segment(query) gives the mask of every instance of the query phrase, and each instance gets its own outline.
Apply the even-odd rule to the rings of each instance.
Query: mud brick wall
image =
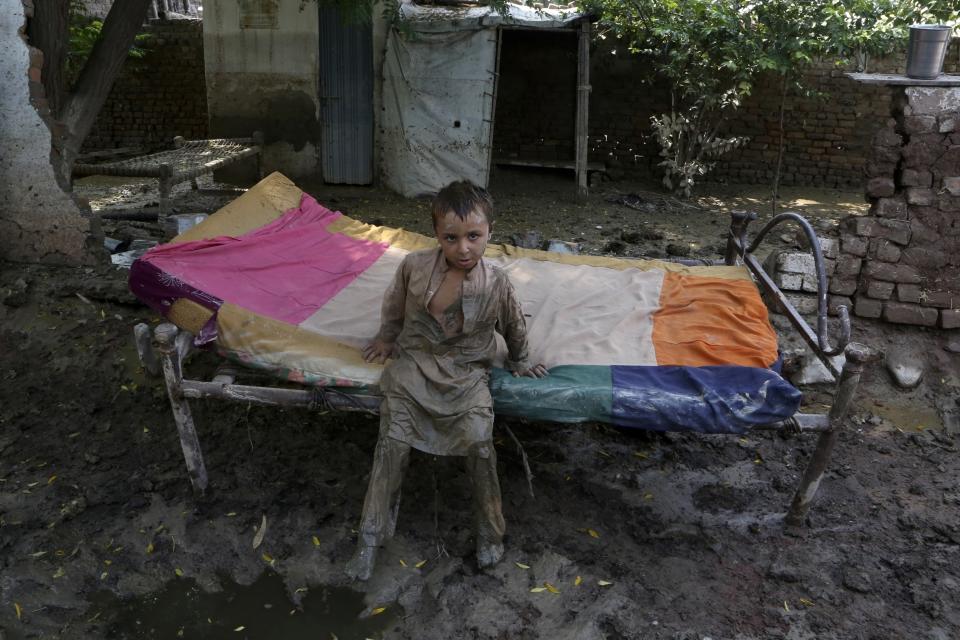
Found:
[[[785,126],[786,148],[781,180],[783,185],[862,188],[863,169],[870,155],[873,135],[891,114],[888,89],[854,82],[843,75],[848,70],[829,60],[815,65],[807,74],[806,85],[819,93],[819,97],[787,96]],[[526,31],[506,33],[502,51],[494,139],[495,156],[572,160],[575,106],[576,40],[571,34],[536,34]],[[658,175],[659,150],[651,135],[650,117],[670,110],[669,88],[663,83],[647,83],[649,61],[608,40],[594,44],[591,53],[590,160],[604,162],[645,176]],[[705,180],[752,184],[772,182],[778,152],[780,87],[777,76],[761,77],[753,93],[725,125],[725,133],[749,136],[749,144],[723,157]],[[906,60],[902,57],[870,61],[869,71],[877,73],[903,73]],[[960,40],[956,40],[948,53],[945,71],[960,72]]]
[[[872,141],[872,156],[866,166],[866,191],[871,203],[869,216],[848,218],[842,223],[841,254],[830,287],[831,294],[853,297],[855,315],[897,323],[954,329],[960,327],[960,87],[888,87],[893,93],[895,117],[887,119]]]
[[[147,52],[142,59],[128,58],[93,129],[84,144],[83,151],[124,147],[141,147],[147,150],[172,147],[173,137],[179,135],[189,139],[207,138],[208,124],[202,34],[202,22],[196,20],[155,21],[145,28],[150,37],[141,47]]]

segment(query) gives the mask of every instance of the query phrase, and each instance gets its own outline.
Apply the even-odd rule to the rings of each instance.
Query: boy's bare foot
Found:
[[[362,546],[358,546],[353,558],[348,562],[345,568],[345,573],[350,577],[356,580],[365,581],[369,579],[375,566],[377,551],[376,547]]]
[[[485,569],[496,564],[502,559],[504,552],[504,547],[502,543],[488,543],[484,544],[479,544],[477,548],[477,558],[478,564],[481,569]]]

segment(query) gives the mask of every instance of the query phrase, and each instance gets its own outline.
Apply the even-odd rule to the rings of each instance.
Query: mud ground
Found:
[[[308,595],[335,586],[360,590],[367,615],[384,607],[382,629],[345,631],[336,637],[550,639],[960,638],[960,461],[954,412],[960,388],[959,356],[943,349],[952,336],[855,320],[855,338],[879,351],[905,344],[926,355],[927,367],[919,388],[897,390],[879,361],[869,367],[804,530],[785,532],[782,519],[816,438],[759,432],[742,438],[619,431],[604,425],[508,424],[525,447],[535,479],[531,498],[520,457],[505,429],[496,430],[507,531],[505,559],[492,570],[480,572],[474,563],[468,482],[458,461],[416,456],[406,479],[398,529],[368,585],[350,584],[341,571],[351,552],[378,425],[372,417],[204,403],[192,407],[211,480],[206,497],[192,495],[164,388],[140,369],[131,338],[134,323],[158,321],[125,290],[126,273],[106,264],[96,269],[62,269],[0,264],[0,442],[0,638],[176,637],[123,626],[119,605],[188,582],[214,594],[230,583],[250,584],[265,574],[283,579],[293,617]],[[729,208],[770,209],[762,188],[710,186],[691,202],[675,202],[647,184],[607,182],[584,203],[574,202],[569,177],[559,174],[505,173],[492,184],[499,214],[494,233],[502,240],[534,229],[597,254],[720,256]],[[304,185],[317,199],[360,219],[429,232],[428,204],[375,190]],[[155,188],[97,180],[77,184],[98,212],[155,207]],[[822,226],[865,208],[858,194],[806,190],[786,193],[787,205],[804,211]],[[213,211],[236,194],[179,190],[175,204],[181,212]],[[111,237],[162,237],[153,223],[103,221]],[[829,385],[803,388],[807,409],[820,411],[833,394]],[[281,637],[233,630],[246,622],[222,619],[224,635],[183,633],[183,637]],[[187,372],[208,375],[216,363],[199,353]],[[269,524],[258,549],[252,543],[264,516]],[[633,208],[604,199],[634,193]]]

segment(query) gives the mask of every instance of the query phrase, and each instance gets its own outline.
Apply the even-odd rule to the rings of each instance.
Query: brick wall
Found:
[[[845,70],[825,61],[809,71],[807,84],[823,97],[788,96],[785,123],[786,148],[782,176],[783,185],[861,188],[872,136],[891,114],[890,94],[884,88],[858,84],[843,76]],[[495,153],[531,158],[551,159],[562,154],[572,161],[576,74],[575,37],[562,34],[536,34],[521,32],[507,34],[501,54],[501,75],[495,125]],[[669,94],[666,84],[645,82],[650,63],[606,41],[591,50],[590,160],[616,163],[641,174],[656,175],[659,149],[651,137],[650,117],[669,110]],[[770,183],[777,159],[780,86],[776,76],[760,78],[753,94],[729,120],[724,129],[732,135],[749,135],[749,144],[726,155],[705,179],[745,183]],[[869,62],[870,72],[902,72],[906,61],[902,57]],[[955,40],[947,57],[946,72],[959,72],[960,42]]]
[[[151,38],[140,46],[147,51],[145,58],[127,60],[120,75],[114,85],[93,129],[84,144],[84,151],[122,147],[142,147],[148,150],[171,147],[173,136],[180,135],[188,139],[207,138],[208,125],[201,22],[192,20],[152,22],[145,30]]]

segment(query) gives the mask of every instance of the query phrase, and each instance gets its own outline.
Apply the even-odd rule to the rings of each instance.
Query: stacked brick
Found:
[[[895,115],[874,135],[871,160],[866,165],[866,193],[872,204],[868,216],[847,218],[842,224],[840,257],[830,287],[831,294],[854,297],[854,314],[861,317],[882,319],[888,322],[951,329],[960,327],[960,87],[895,87]]]
[[[207,138],[208,124],[202,36],[202,22],[196,20],[154,21],[145,29],[150,37],[139,46],[147,52],[142,59],[128,58],[90,134],[85,141],[83,151],[126,147],[137,147],[149,150],[171,147],[173,136],[179,135],[189,139]]]

